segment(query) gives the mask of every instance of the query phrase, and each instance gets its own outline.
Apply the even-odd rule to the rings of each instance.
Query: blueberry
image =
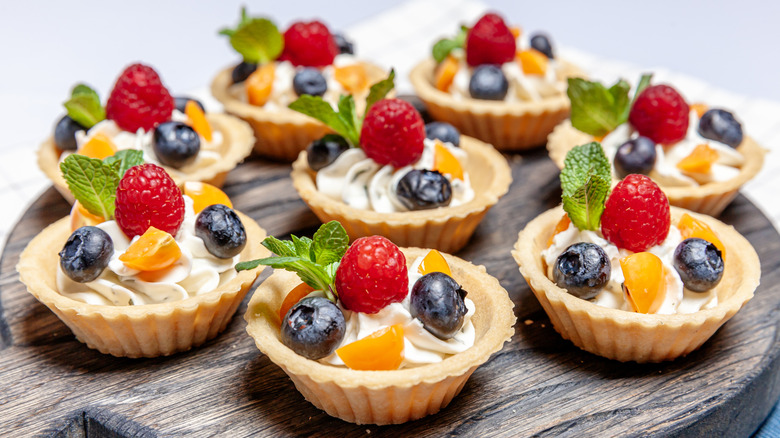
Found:
[[[566,289],[571,294],[579,298],[586,299],[594,298],[598,293],[609,281],[611,274],[610,260],[604,250],[596,244],[583,242],[570,245],[556,260],[553,271],[554,282],[560,287]]]
[[[429,123],[433,121],[432,117],[429,113],[426,105],[417,95],[399,95],[396,97],[411,104],[420,114],[423,119],[424,123]]]
[[[285,315],[281,330],[281,340],[283,344],[291,349],[297,354],[312,360],[318,360],[331,354],[342,342],[346,329],[346,322],[342,311],[331,301],[322,297],[309,297],[301,300],[292,307]]]
[[[542,53],[552,60],[554,57],[553,50],[548,36],[542,33],[537,33],[530,36],[530,44],[532,48]]]
[[[320,71],[315,68],[303,68],[296,73],[293,79],[293,86],[294,90],[298,96],[305,95],[320,96],[324,95],[327,90],[327,84],[326,80]]]
[[[75,137],[75,133],[78,131],[87,131],[87,129],[67,115],[66,115],[60,119],[55,128],[54,137],[55,144],[61,151],[73,151],[77,149],[77,143]]]
[[[445,122],[432,122],[425,125],[425,131],[427,139],[438,139],[444,142],[448,142],[456,146],[459,146],[460,138],[460,132],[452,125]]]
[[[233,83],[239,83],[245,81],[257,68],[257,64],[249,63],[242,61],[232,70],[232,79]]]
[[[342,136],[334,134],[328,134],[323,137],[312,142],[307,148],[307,158],[309,166],[312,170],[317,171],[331,164],[345,151],[349,149],[349,143]]]
[[[334,33],[333,38],[339,50],[339,54],[354,54],[354,46],[353,42],[347,39],[343,34],[339,33]]]
[[[74,281],[81,283],[93,281],[99,276],[108,265],[114,251],[113,241],[109,235],[101,229],[93,226],[84,226],[73,232],[66,242],[59,254],[60,258],[60,266],[63,272]]]
[[[200,139],[197,133],[189,126],[181,122],[171,121],[159,124],[155,129],[153,136],[153,150],[158,160],[161,164],[176,168],[180,168],[194,162],[200,149]]]
[[[417,210],[430,209],[449,205],[452,195],[451,183],[440,172],[424,169],[413,169],[401,178],[396,187],[396,193],[399,200],[404,206],[410,210]]]
[[[198,100],[193,98],[187,97],[175,97],[175,108],[179,111],[183,113],[185,112],[187,102],[191,100],[195,102],[201,111],[205,112],[205,109],[202,103]]]
[[[500,67],[495,65],[485,64],[475,68],[471,77],[469,85],[469,92],[472,98],[486,100],[503,100],[506,96],[508,89],[508,82],[503,72]]]
[[[709,109],[701,118],[699,123],[698,132],[702,137],[720,142],[736,148],[740,145],[743,139],[743,133],[741,124],[735,119],[732,113],[722,109]]]
[[[230,208],[221,204],[215,204],[204,208],[197,217],[195,223],[195,235],[202,239],[209,253],[218,258],[231,258],[239,254],[246,245],[247,237],[243,224],[237,214]]]
[[[724,262],[720,251],[714,244],[699,238],[689,238],[682,241],[675,250],[673,264],[685,287],[693,292],[705,292],[716,286],[722,278],[724,267]]]
[[[630,174],[639,174],[648,175],[655,165],[656,159],[656,145],[654,141],[644,136],[639,137],[628,140],[619,147],[614,158],[614,165],[617,174],[621,179]]]
[[[440,272],[432,272],[419,278],[413,286],[410,297],[410,312],[412,317],[420,320],[426,330],[435,336],[444,340],[452,338],[461,328],[467,311],[464,301],[467,292],[453,279],[447,274]]]

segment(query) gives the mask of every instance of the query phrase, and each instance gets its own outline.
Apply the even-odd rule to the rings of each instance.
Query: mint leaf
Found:
[[[311,117],[320,121],[344,137],[352,146],[359,146],[359,134],[355,126],[348,125],[335,109],[328,103],[318,96],[302,95],[295,101],[290,104],[289,108]]]
[[[347,134],[343,136],[349,140],[355,141],[359,144],[359,135],[362,123],[362,120],[358,117],[354,99],[351,95],[341,95],[338,104],[338,111],[337,115],[344,125],[348,130]]]
[[[366,106],[365,113],[367,113],[373,104],[382,99],[394,88],[394,84],[395,72],[392,68],[387,78],[372,85],[366,100]]]
[[[123,177],[126,171],[133,167],[144,163],[143,152],[139,150],[128,149],[118,151],[113,155],[103,159],[103,163],[110,165],[114,164],[115,162],[119,162],[118,174],[119,180]]]
[[[284,241],[276,238],[272,236],[270,236],[263,240],[262,245],[269,249],[273,253],[283,257],[292,256],[296,256],[296,250],[294,244],[290,241]]]
[[[238,271],[249,270],[254,269],[261,265],[261,261],[264,259],[258,259],[254,260],[242,262],[237,263],[235,266],[236,271]]]
[[[337,221],[330,221],[319,228],[314,234],[311,249],[311,259],[319,264],[328,266],[341,260],[349,245],[349,238],[343,226]]]
[[[293,244],[295,248],[296,255],[300,257],[312,260],[310,254],[311,252],[312,240],[306,237],[298,237],[294,235],[291,235],[291,239]]]
[[[452,39],[441,39],[435,43],[432,49],[432,55],[435,61],[438,63],[442,62],[453,50],[464,47],[466,38],[469,28],[465,26],[461,26],[460,32]]]
[[[281,54],[284,44],[282,35],[274,23],[266,18],[256,18],[246,21],[242,16],[242,22],[238,28],[230,35],[230,43],[237,52],[242,55],[245,62],[257,64],[260,63],[266,63],[274,60]]]
[[[60,164],[60,168],[71,192],[78,201],[92,214],[102,217],[107,220],[113,217],[115,205],[116,190],[120,179],[118,175],[120,165],[118,161],[108,165],[98,159],[94,159],[78,154],[71,154]]]
[[[236,265],[236,270],[252,269],[260,265],[266,265],[276,269],[282,269],[296,273],[301,279],[305,283],[317,290],[322,290],[329,291],[332,283],[333,279],[323,267],[308,259],[303,257],[294,256],[292,257],[270,257],[249,262],[243,262]]]
[[[611,180],[611,169],[610,164],[600,144],[596,142],[592,142],[587,144],[574,147],[571,151],[568,152],[564,161],[564,166],[560,176],[562,190],[564,194],[571,195],[578,189],[585,184],[591,174],[595,174],[607,180]]]
[[[575,147],[568,153],[564,161],[564,168],[561,172],[560,178],[562,191],[563,207],[574,224],[581,230],[597,230],[606,199],[611,189],[611,170],[609,162],[600,144],[596,142],[587,144]]]
[[[632,106],[638,96],[643,90],[649,86],[652,78],[652,74],[643,74],[640,78],[640,80],[636,88],[635,93],[631,102]]]
[[[607,90],[601,83],[588,81],[581,78],[569,78],[567,94],[571,101],[571,123],[578,130],[597,137],[606,135],[627,120],[630,107],[628,96],[629,86],[625,81],[621,80]]]
[[[105,110],[100,101],[98,94],[88,86],[83,84],[77,84],[71,92],[71,98],[67,101],[63,103],[69,116],[80,125],[88,129],[106,118]]]

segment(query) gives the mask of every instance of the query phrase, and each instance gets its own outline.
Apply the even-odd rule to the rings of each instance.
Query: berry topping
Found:
[[[449,180],[439,172],[425,169],[413,169],[404,175],[397,184],[396,189],[396,194],[399,200],[404,206],[410,210],[417,210],[430,209],[449,205],[452,195],[452,189]]]
[[[686,135],[689,123],[689,107],[681,95],[672,87],[665,85],[654,85],[646,88],[637,96],[629,114],[629,120],[640,135],[648,137],[658,144],[671,144],[682,140]]]
[[[327,83],[321,72],[315,68],[304,68],[297,71],[293,79],[293,89],[298,96],[306,94],[316,96],[323,96],[327,90]]]
[[[155,129],[153,137],[153,148],[156,158],[161,164],[178,169],[194,162],[200,149],[200,138],[193,128],[181,122],[172,121],[159,124]]]
[[[184,218],[184,201],[181,192],[174,182],[164,169],[154,164],[147,163],[135,166],[126,171],[120,181],[116,192],[115,211],[115,219],[121,230],[130,238],[144,234],[150,226],[154,227],[175,236]]]
[[[682,238],[685,239],[694,237],[702,239],[712,243],[720,250],[723,259],[725,260],[726,256],[726,252],[725,247],[711,228],[705,223],[686,213],[681,217],[677,226],[681,233]]]
[[[87,129],[75,121],[70,116],[64,115],[58,122],[55,128],[54,135],[54,141],[56,146],[63,151],[75,151],[77,148],[77,143],[75,137],[75,133],[78,131],[87,131]]]
[[[195,214],[199,213],[208,206],[218,204],[222,204],[232,208],[232,204],[228,196],[220,189],[210,184],[196,181],[189,181],[184,183],[183,188],[183,194],[189,196],[193,201],[193,209]]]
[[[534,49],[524,50],[517,53],[517,58],[525,75],[533,75],[544,76],[546,73],[548,68],[549,62],[548,58],[542,53]]]
[[[451,271],[448,264],[440,252],[434,249],[429,251],[429,252],[422,260],[418,268],[418,273],[423,275],[435,272],[441,272],[451,276]]]
[[[548,36],[542,33],[537,33],[530,36],[530,44],[532,48],[543,54],[548,58],[552,59],[554,58],[553,49]]]
[[[348,39],[342,34],[337,32],[332,35],[335,43],[338,48],[340,54],[354,54],[354,45],[352,41]]]
[[[405,257],[398,247],[387,239],[381,236],[370,236],[356,239],[343,256],[337,270],[335,280],[336,291],[344,307],[349,310],[372,314],[376,313],[389,304],[402,301],[408,293],[408,277]]]
[[[420,320],[426,330],[438,338],[446,340],[451,338],[462,328],[464,317],[468,311],[465,305],[464,300],[466,293],[457,282],[448,275],[441,272],[433,272],[423,276],[415,282],[410,294],[410,313],[412,317]]]
[[[265,105],[271,93],[275,75],[275,65],[272,63],[268,63],[263,65],[247,78],[246,83],[247,98],[250,104],[260,106]]]
[[[283,344],[291,349],[297,354],[312,360],[318,360],[331,354],[342,342],[346,329],[346,323],[342,312],[335,304],[326,298],[316,297],[302,299],[289,310],[282,321],[281,333],[281,340]]]
[[[111,138],[101,132],[99,132],[93,136],[90,140],[83,144],[77,151],[77,153],[91,158],[102,159],[116,154],[117,148],[112,141]]]
[[[655,143],[647,137],[640,136],[627,141],[619,147],[613,161],[616,172],[619,178],[624,178],[630,174],[640,174],[647,175],[653,168],[657,158]]]
[[[397,168],[416,162],[422,154],[424,147],[425,129],[421,116],[409,102],[398,99],[382,99],[374,104],[369,110],[365,117],[360,136],[360,142],[367,156],[383,166],[389,164]]]
[[[677,168],[684,172],[695,173],[709,173],[713,164],[718,160],[719,156],[718,151],[706,144],[699,144],[689,155],[685,157],[676,164]]]
[[[426,105],[418,96],[414,95],[399,95],[398,98],[405,101],[409,103],[416,109],[423,119],[425,123],[431,123],[433,120],[429,113]]]
[[[361,339],[335,350],[337,354],[348,368],[359,370],[394,370],[399,368],[404,358],[404,332],[402,324],[396,324],[375,332]]]
[[[233,69],[231,75],[233,83],[239,83],[245,81],[250,75],[256,71],[258,65],[254,63],[250,63],[243,61]]]
[[[623,290],[625,298],[635,312],[647,314],[656,313],[661,306],[666,295],[666,283],[665,272],[661,258],[649,252],[640,252],[620,259],[620,264],[624,277]]]
[[[514,59],[516,48],[516,41],[514,36],[501,17],[494,13],[488,13],[479,19],[469,31],[466,40],[466,60],[469,66],[476,66],[484,64],[497,64],[499,65]]]
[[[609,258],[601,247],[592,243],[580,242],[572,245],[559,255],[554,265],[553,274],[554,281],[558,286],[567,290],[572,295],[584,299],[594,298],[610,279],[611,269]]]
[[[112,239],[106,232],[99,228],[91,226],[85,226],[74,231],[68,239],[59,254],[60,260],[60,266],[63,272],[72,280],[81,283],[89,282],[95,280],[103,271],[107,267],[114,250]]]
[[[667,197],[656,184],[647,176],[635,174],[631,174],[617,184],[606,202],[605,208],[601,218],[601,230],[604,237],[618,247],[636,252],[642,252],[653,246],[660,244],[665,240],[668,234],[670,225],[670,210]]]
[[[328,134],[323,137],[312,142],[307,148],[307,159],[309,166],[312,170],[317,171],[331,164],[344,152],[349,149],[349,144],[342,136],[334,134]]]
[[[724,267],[724,262],[719,249],[712,243],[699,238],[689,238],[682,241],[674,251],[673,265],[686,288],[695,292],[705,292],[716,286],[722,278]]]
[[[440,141],[436,141],[434,149],[434,164],[432,170],[437,171],[444,175],[449,175],[453,179],[457,179],[464,180],[464,171],[459,161]]]
[[[186,106],[189,101],[193,101],[197,105],[201,112],[205,112],[205,109],[203,105],[199,100],[188,97],[181,96],[179,97],[174,97],[175,107],[179,112],[186,113]]]
[[[279,311],[279,315],[280,321],[284,321],[285,317],[287,313],[293,306],[312,292],[315,289],[305,283],[301,283],[294,288],[286,295],[284,300],[280,307]]]
[[[495,65],[482,65],[474,69],[469,84],[469,93],[472,98],[486,100],[504,100],[508,90],[508,82],[501,68]]]
[[[131,244],[124,253],[119,256],[119,260],[123,262],[128,268],[144,271],[154,271],[166,268],[175,263],[182,255],[181,251],[173,236],[152,226],[138,239]]]
[[[340,51],[333,37],[327,27],[321,21],[313,21],[307,23],[301,22],[297,22],[291,25],[284,34],[284,48],[280,59],[289,60],[294,66],[300,66],[323,67],[332,64],[335,57]]]
[[[247,238],[245,229],[238,215],[230,208],[221,204],[215,204],[205,208],[198,214],[195,224],[195,235],[202,239],[209,253],[218,258],[231,258],[239,254],[246,245]]]
[[[148,131],[160,123],[170,120],[174,106],[174,100],[163,85],[159,76],[152,68],[141,64],[133,64],[124,70],[115,84],[106,104],[106,118],[113,120],[124,131],[136,132],[139,128]]]
[[[437,139],[446,143],[450,143],[455,146],[459,146],[460,140],[460,132],[452,125],[445,122],[431,122],[425,125],[425,130],[426,138],[431,139]]]
[[[743,139],[743,133],[741,124],[734,118],[733,114],[725,110],[719,109],[711,109],[702,115],[699,123],[698,132],[702,137],[720,142],[736,148],[740,145]]]
[[[211,143],[213,134],[211,126],[207,118],[201,105],[196,101],[191,100],[185,103],[185,112],[190,124],[195,131],[207,141]]]

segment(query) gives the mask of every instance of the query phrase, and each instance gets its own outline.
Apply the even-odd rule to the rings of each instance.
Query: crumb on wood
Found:
[[[542,324],[541,325],[542,328],[546,328],[546,326],[544,323]]]
[[[526,326],[533,324],[533,320],[529,319],[526,319],[524,322]]]

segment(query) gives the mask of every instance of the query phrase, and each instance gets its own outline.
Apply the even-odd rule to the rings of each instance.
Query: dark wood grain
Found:
[[[239,315],[221,336],[197,349],[165,358],[132,360],[103,355],[79,343],[55,315],[26,292],[14,269],[20,251],[43,227],[68,213],[68,206],[54,190],[48,190],[27,211],[8,239],[0,270],[0,436],[50,435],[55,436],[347,436],[439,436],[443,435],[568,436],[746,436],[756,429],[780,394],[778,328],[780,300],[780,237],[761,212],[741,195],[721,216],[751,240],[761,257],[763,277],[754,299],[699,350],[672,363],[639,365],[614,362],[583,352],[558,336],[525,283],[509,253],[519,231],[527,221],[559,202],[558,171],[542,150],[523,157],[511,157],[514,181],[509,194],[489,213],[460,257],[485,265],[510,293],[518,319],[514,340],[477,371],[451,405],[435,416],[397,426],[356,426],[330,417],[306,402],[283,372],[256,349]],[[254,218],[273,235],[310,234],[319,221],[299,199],[288,179],[289,166],[252,159],[231,173],[226,188],[236,207]]]

